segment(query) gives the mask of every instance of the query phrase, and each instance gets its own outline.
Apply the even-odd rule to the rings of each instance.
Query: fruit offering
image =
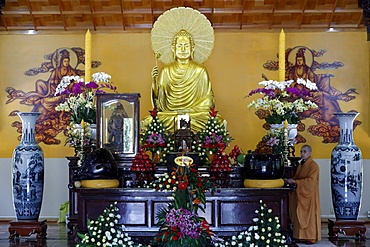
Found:
[[[141,147],[138,153],[134,158],[132,162],[131,171],[136,172],[150,172],[155,170],[155,167],[151,159],[148,154],[146,154],[145,150]]]
[[[241,153],[241,151],[238,145],[235,145],[234,147],[229,154],[229,157],[234,160],[237,160],[237,158]]]
[[[223,152],[220,151],[216,153],[214,157],[209,170],[211,171],[209,172],[230,172],[233,170],[231,166],[231,163],[229,159],[229,156],[224,152]]]

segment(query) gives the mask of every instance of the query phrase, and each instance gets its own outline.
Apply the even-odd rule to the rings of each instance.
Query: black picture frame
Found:
[[[140,93],[134,93],[118,94],[116,93],[106,93],[102,94],[97,94],[97,141],[97,148],[104,148],[109,150],[113,154],[118,165],[131,164],[132,160],[139,151],[140,121]]]

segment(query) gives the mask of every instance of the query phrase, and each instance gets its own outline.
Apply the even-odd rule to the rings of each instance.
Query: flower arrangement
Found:
[[[78,125],[72,122],[70,124],[67,128],[67,136],[65,144],[66,145],[75,149],[75,155],[81,154],[81,151],[83,154],[84,148],[91,147],[95,144],[95,141],[92,135],[91,126],[89,123],[85,123],[82,119],[81,125]]]
[[[88,123],[92,124],[96,124],[96,112],[95,97],[97,93],[104,93],[106,89],[116,92],[116,87],[112,84],[111,80],[111,76],[103,72],[97,72],[92,75],[94,81],[88,82],[84,82],[84,79],[79,76],[64,76],[61,81],[58,85],[56,89],[55,96],[66,95],[65,101],[59,104],[55,109],[56,111],[70,112],[71,122],[79,124],[83,120]]]
[[[164,246],[180,247],[187,246],[208,246],[212,241],[214,234],[210,231],[209,226],[206,220],[197,214],[198,209],[205,211],[206,200],[205,195],[205,191],[210,191],[213,195],[215,188],[215,184],[207,178],[199,176],[197,171],[190,162],[184,160],[190,157],[183,156],[178,157],[182,162],[178,164],[177,169],[170,174],[166,173],[156,181],[152,182],[149,186],[154,188],[159,191],[171,191],[175,200],[166,207],[168,208],[162,208],[156,215],[160,229],[153,241],[153,245]]]
[[[102,214],[98,216],[97,220],[88,220],[87,225],[87,234],[76,233],[81,240],[81,242],[75,246],[79,247],[84,247],[107,246],[116,246],[137,247],[144,246],[141,244],[136,244],[127,233],[124,233],[124,227],[118,226],[118,222],[121,216],[118,212],[117,202],[115,202],[105,209]]]
[[[216,186],[214,182],[210,180],[206,177],[201,177],[198,173],[197,169],[195,169],[193,164],[189,165],[179,166],[171,174],[165,173],[160,177],[156,180],[149,184],[148,188],[149,187],[153,188],[158,191],[165,191],[163,192],[171,191],[173,192],[174,202],[174,208],[186,208],[196,212],[199,208],[204,212],[205,202],[205,191],[211,191],[212,195],[214,193]]]
[[[163,124],[157,115],[157,109],[155,108],[149,113],[152,117],[152,119],[145,130],[142,133],[140,142],[143,148],[147,151],[151,151],[153,154],[157,152],[160,153],[164,151],[168,146],[169,143],[170,145],[170,136],[167,132]]]
[[[154,245],[167,246],[179,246],[183,247],[204,246],[204,247],[208,246],[212,240],[213,232],[210,231],[209,224],[204,218],[200,217],[195,213],[189,210],[182,208],[178,209],[172,208],[167,211],[163,210],[164,211],[159,213],[164,215],[158,222],[161,226],[157,235],[153,242]]]
[[[67,129],[67,138],[65,144],[74,147],[75,155],[79,154],[81,159],[83,159],[83,152],[85,148],[94,145],[95,137],[91,132],[91,124],[96,124],[96,110],[95,97],[97,93],[104,93],[104,90],[111,90],[116,92],[116,87],[111,82],[111,76],[103,72],[99,72],[92,75],[94,81],[88,82],[84,82],[84,79],[79,76],[64,76],[56,89],[55,96],[64,96],[64,101],[55,107],[55,111],[68,112],[70,115],[70,123]],[[83,122],[86,126],[81,126]]]
[[[201,146],[206,152],[210,152],[214,154],[219,151],[223,151],[230,144],[233,139],[229,134],[225,126],[216,118],[217,114],[217,111],[215,111],[215,108],[211,108],[209,112],[210,116],[206,124],[206,128],[200,132],[199,141]]]
[[[262,143],[265,143],[268,149],[269,149],[267,153],[280,154],[282,154],[284,150],[284,130],[282,129],[275,129],[275,130],[267,132],[267,133],[262,139]]]
[[[299,121],[299,116],[295,113],[303,112],[312,108],[317,108],[318,106],[310,100],[304,100],[310,98],[310,90],[317,90],[316,84],[308,80],[299,79],[295,82],[292,80],[281,82],[269,80],[260,82],[259,85],[263,87],[252,90],[247,97],[253,96],[255,94],[263,94],[263,96],[255,101],[253,100],[248,106],[249,109],[254,108],[261,112],[260,113],[268,124],[280,124],[287,120],[289,124],[297,124]]]
[[[227,241],[223,243],[215,243],[216,247],[234,246],[237,247],[267,246],[272,247],[287,247],[285,236],[281,234],[281,228],[280,221],[278,217],[272,215],[272,209],[267,207],[265,203],[260,199],[260,208],[255,211],[259,218],[254,218],[253,220],[255,224],[249,227],[248,230],[240,233],[236,236],[232,236],[230,241]]]

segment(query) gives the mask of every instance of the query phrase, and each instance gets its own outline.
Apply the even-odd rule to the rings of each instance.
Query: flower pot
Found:
[[[288,124],[288,138],[289,140],[293,140],[297,135],[298,132],[297,129],[298,124]],[[272,131],[278,130],[280,129],[284,129],[284,122],[280,124],[270,124],[271,130]]]
[[[360,114],[352,112],[353,113],[335,113],[334,115],[338,118],[340,125],[340,139],[338,145],[333,149],[331,157],[331,182],[332,200],[336,218],[336,220],[357,220],[360,208],[363,182],[363,173],[362,154],[359,148],[355,145],[353,137],[353,120]]]
[[[37,143],[35,137],[35,126],[36,120],[41,113],[35,112],[19,112],[18,115],[22,121],[22,138],[20,143],[14,150],[12,158],[12,169],[13,179],[12,183],[13,191],[13,201],[17,220],[38,221],[43,197],[44,179],[44,157],[42,149]]]

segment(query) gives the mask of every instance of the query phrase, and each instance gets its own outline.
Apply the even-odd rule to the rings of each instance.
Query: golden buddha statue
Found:
[[[178,115],[180,111],[187,111],[190,117],[190,124],[192,132],[198,132],[204,129],[209,117],[210,108],[214,107],[215,103],[214,95],[206,68],[200,64],[209,56],[213,46],[214,35],[213,30],[209,22],[205,17],[199,19],[199,16],[204,16],[199,12],[190,8],[179,7],[165,12],[157,21],[154,25],[152,32],[152,46],[155,53],[160,60],[165,63],[163,69],[158,74],[158,66],[154,67],[152,73],[153,80],[152,85],[152,103],[157,109],[158,113],[158,117],[163,123],[167,130],[174,132],[174,120]],[[167,23],[175,23],[162,20],[164,17],[169,18],[175,18],[180,15],[187,21],[182,25],[173,25],[178,28],[181,27],[174,35],[172,33],[171,44],[169,39],[161,40],[164,37],[161,22]],[[192,30],[204,39],[199,40],[201,45],[199,51],[195,48],[197,39],[188,30]],[[194,20],[191,15],[196,15],[195,20],[199,21],[199,26],[202,30],[194,30],[195,23],[186,23]],[[173,14],[174,11],[181,12],[177,15]],[[165,50],[165,45],[167,41],[167,50]],[[168,25],[165,30],[169,30]]]

